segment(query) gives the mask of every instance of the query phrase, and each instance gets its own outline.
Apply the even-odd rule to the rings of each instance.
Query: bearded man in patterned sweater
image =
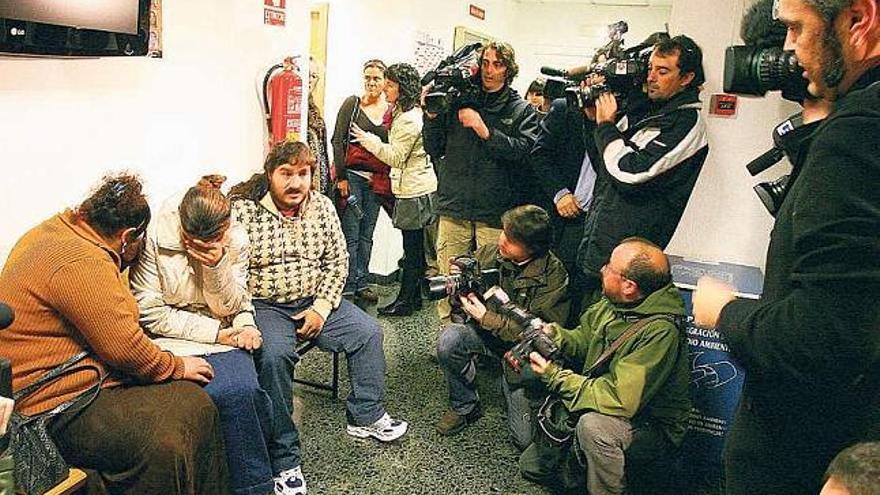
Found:
[[[294,367],[299,358],[295,345],[302,340],[313,340],[321,350],[346,353],[351,392],[347,398],[347,434],[362,438],[372,437],[384,442],[395,440],[405,434],[408,424],[392,418],[383,407],[385,367],[382,330],[378,322],[341,296],[348,269],[348,253],[339,220],[331,200],[310,190],[316,163],[307,145],[300,142],[286,142],[278,144],[267,156],[263,172],[232,189],[233,219],[247,230],[250,243],[249,286],[255,308],[255,318],[264,338],[263,347],[254,353],[260,385],[271,395],[277,440],[269,446],[286,455],[270,457],[282,460],[281,471],[301,468],[299,436],[291,417],[293,407],[292,394]]]

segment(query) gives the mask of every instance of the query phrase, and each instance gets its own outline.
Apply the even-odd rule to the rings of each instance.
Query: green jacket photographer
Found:
[[[689,372],[684,333],[668,320],[660,319],[649,324],[635,336],[622,344],[613,357],[605,374],[589,378],[553,363],[542,378],[550,391],[559,395],[568,410],[574,413],[593,411],[612,416],[637,417],[656,421],[670,441],[676,446],[680,445],[686,431],[686,423],[691,404],[688,390]],[[671,283],[632,308],[623,308],[604,297],[582,314],[580,325],[571,331],[557,326],[553,339],[567,358],[583,363],[583,370],[589,368],[612,342],[638,320],[653,315],[664,314],[684,317],[685,309],[677,289]]]

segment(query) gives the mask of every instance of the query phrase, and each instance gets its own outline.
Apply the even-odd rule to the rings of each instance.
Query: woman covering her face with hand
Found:
[[[204,387],[219,411],[232,487],[235,494],[268,493],[273,491],[275,476],[267,445],[272,435],[270,398],[259,384],[251,353],[262,346],[262,337],[254,321],[254,312],[247,284],[249,249],[248,236],[242,227],[231,223],[231,204],[219,188],[225,178],[221,176],[206,176],[194,187],[167,200],[148,230],[143,252],[130,277],[131,288],[140,307],[140,322],[159,347],[179,355],[203,356],[214,368],[214,379]]]

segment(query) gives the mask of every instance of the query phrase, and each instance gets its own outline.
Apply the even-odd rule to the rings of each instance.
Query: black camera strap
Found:
[[[662,314],[657,314],[641,319],[634,323],[618,337],[613,342],[583,374],[588,378],[592,377],[593,373],[602,368],[613,356],[620,347],[624,343],[636,333],[650,323],[661,319],[665,319],[675,324],[675,320],[670,315]]]

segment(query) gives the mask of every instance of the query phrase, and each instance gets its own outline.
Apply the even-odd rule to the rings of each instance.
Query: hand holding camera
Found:
[[[499,287],[495,286],[484,293],[484,301],[500,314],[508,318],[521,329],[520,340],[504,357],[506,365],[505,370],[509,382],[527,366],[531,366],[530,354],[536,353],[547,361],[562,361],[561,351],[545,329],[549,326],[546,322],[513,304],[504,290]],[[509,373],[508,369],[514,373]]]
[[[481,323],[487,311],[486,306],[482,303],[477,295],[473,293],[459,296],[459,298],[463,311],[472,317],[476,322]]]

